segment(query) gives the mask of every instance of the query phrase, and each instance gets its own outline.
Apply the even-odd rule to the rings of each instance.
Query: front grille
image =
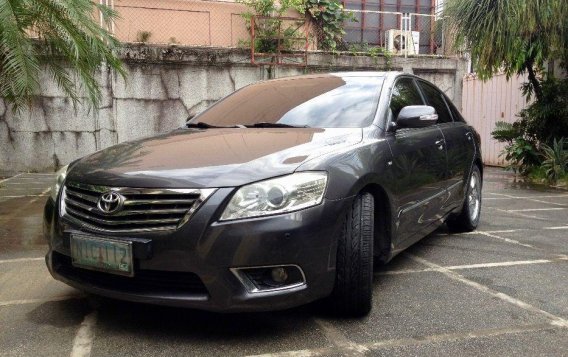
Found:
[[[66,182],[61,197],[61,210],[62,216],[84,228],[97,231],[112,232],[137,232],[175,230],[188,221],[190,217],[210,194],[214,192],[214,189],[158,189],[136,188],[118,188],[92,185],[70,182]],[[111,213],[106,213],[97,206],[101,195],[109,192],[118,193],[123,201],[121,209]]]
[[[53,251],[52,261],[55,272],[69,279],[79,283],[86,283],[96,287],[125,292],[140,293],[151,293],[186,294],[208,296],[208,291],[199,276],[191,272],[180,272],[145,270],[137,270],[134,277],[127,277],[101,272],[74,267],[71,262],[71,258],[65,255]]]

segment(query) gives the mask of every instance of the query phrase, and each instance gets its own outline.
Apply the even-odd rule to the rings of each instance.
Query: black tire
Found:
[[[481,195],[482,181],[480,171],[476,164],[474,165],[469,179],[467,185],[467,189],[462,209],[458,215],[450,216],[446,223],[451,232],[469,232],[475,230],[477,227],[479,222],[481,209]],[[478,199],[478,205],[470,205],[471,199]],[[472,180],[476,180],[476,190],[472,185]]]
[[[339,237],[336,264],[336,280],[334,290],[330,298],[330,302],[335,313],[344,316],[360,317],[368,314],[372,306],[373,255],[374,221],[374,197],[368,193],[364,193],[357,196],[346,212],[340,238]]]

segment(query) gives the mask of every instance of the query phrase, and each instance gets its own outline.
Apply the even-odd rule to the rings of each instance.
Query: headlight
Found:
[[[221,220],[229,220],[278,214],[294,211],[320,204],[322,201],[326,186],[327,180],[327,172],[301,172],[244,186],[235,193],[221,216]]]
[[[57,171],[56,176],[56,180],[54,184],[51,189],[51,198],[55,201],[57,201],[57,197],[60,189],[65,179],[67,172],[68,165],[64,165],[61,169]]]

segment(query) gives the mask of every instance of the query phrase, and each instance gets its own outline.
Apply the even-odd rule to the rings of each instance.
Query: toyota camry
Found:
[[[265,81],[245,87],[224,98],[177,129],[161,135],[118,144],[75,161],[60,170],[45,207],[44,232],[50,248],[45,261],[54,278],[87,292],[123,300],[220,311],[257,311],[283,309],[323,299],[338,313],[354,316],[367,315],[372,305],[374,263],[385,263],[444,223],[453,231],[473,231],[479,223],[481,205],[482,167],[479,135],[469,126],[449,98],[434,85],[413,75],[395,72],[354,72],[310,75]]]

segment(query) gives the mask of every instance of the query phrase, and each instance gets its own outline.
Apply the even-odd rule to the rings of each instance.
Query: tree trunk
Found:
[[[528,64],[527,66],[528,76],[529,82],[532,84],[533,90],[538,101],[542,100],[543,95],[541,86],[540,82],[536,76],[536,73],[533,66],[535,62],[531,60]]]

